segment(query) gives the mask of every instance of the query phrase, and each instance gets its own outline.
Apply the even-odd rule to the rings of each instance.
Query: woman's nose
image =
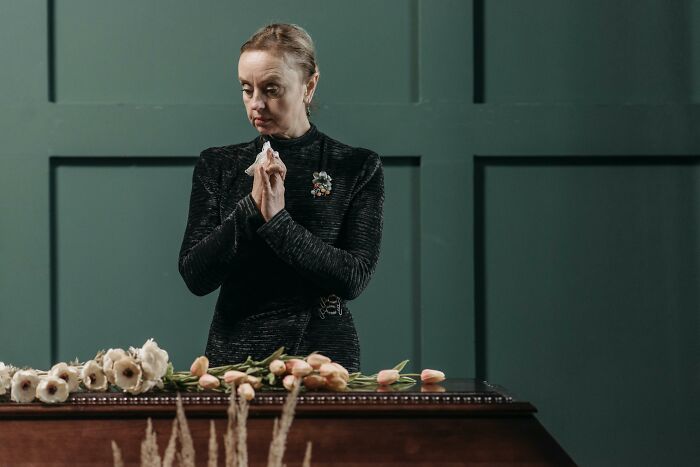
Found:
[[[262,94],[255,91],[251,99],[251,109],[255,109],[255,110],[264,108],[265,106],[264,98]]]

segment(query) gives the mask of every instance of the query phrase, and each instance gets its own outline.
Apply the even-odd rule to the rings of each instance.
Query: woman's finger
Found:
[[[261,186],[264,192],[265,187],[264,180],[264,175],[266,171],[264,167],[261,165],[257,167],[256,171],[256,175],[259,180]]]
[[[274,186],[274,190],[279,193],[281,193],[281,190],[284,190],[284,179],[282,175],[282,174],[276,172],[273,175],[272,185]]]
[[[279,173],[283,181],[286,177],[287,170],[286,166],[282,163],[281,164],[281,160],[277,159],[277,161],[271,164],[267,169],[267,171],[268,175],[272,175],[274,173]]]
[[[262,178],[263,186],[263,190],[271,193],[272,191],[270,180],[267,173],[265,169],[261,167],[260,170]]]
[[[266,173],[267,171],[268,176],[270,176],[278,172],[281,176],[284,172],[283,168],[276,164],[274,164],[267,168]]]

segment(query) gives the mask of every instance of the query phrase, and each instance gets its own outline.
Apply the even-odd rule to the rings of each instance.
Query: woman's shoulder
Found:
[[[376,179],[380,185],[383,185],[383,169],[380,157],[378,153],[368,148],[348,145],[337,140],[326,136],[326,149],[331,155],[346,174],[351,174],[355,180],[353,186],[352,192],[356,193],[364,188],[371,180]]]
[[[218,160],[221,162],[228,160],[233,161],[254,154],[256,150],[255,145],[255,140],[246,142],[222,146],[215,146],[209,147],[201,151],[200,157],[210,160]]]
[[[197,164],[206,167],[209,172],[227,173],[234,177],[238,172],[240,167],[246,167],[255,159],[256,153],[255,140],[252,141],[221,146],[213,146],[202,150],[198,159]]]
[[[324,135],[326,139],[326,149],[331,157],[338,157],[344,161],[365,169],[367,168],[376,167],[381,165],[381,161],[378,153],[368,148],[348,145],[326,135]]]

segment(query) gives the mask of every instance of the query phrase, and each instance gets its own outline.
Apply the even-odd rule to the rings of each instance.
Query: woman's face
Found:
[[[306,111],[305,99],[310,102],[317,79],[317,75],[305,85],[300,67],[292,66],[281,56],[265,51],[244,51],[240,56],[238,67],[239,80],[242,86],[242,96],[249,121],[260,133],[283,138],[290,138],[301,136],[309,127]]]

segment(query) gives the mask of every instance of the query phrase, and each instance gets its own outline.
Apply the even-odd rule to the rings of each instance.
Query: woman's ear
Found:
[[[307,105],[311,103],[315,90],[316,90],[320,74],[317,70],[305,85],[305,102]]]

